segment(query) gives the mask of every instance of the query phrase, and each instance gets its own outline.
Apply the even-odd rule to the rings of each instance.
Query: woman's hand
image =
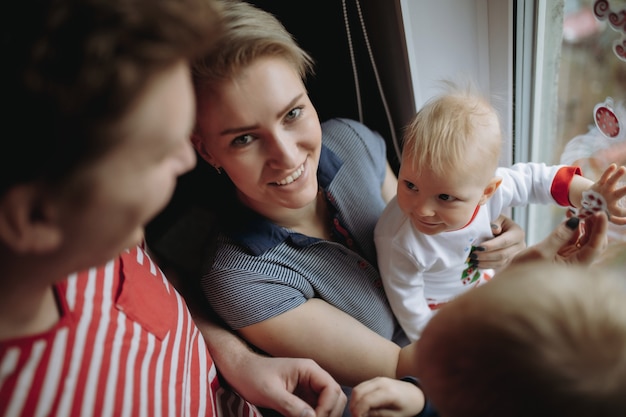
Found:
[[[373,416],[372,415],[383,417],[405,417],[414,416],[420,413],[423,409],[425,405],[425,399],[424,395],[420,389],[412,383],[385,377],[377,377],[361,383],[353,388],[350,401],[350,411],[353,417]]]
[[[253,351],[243,339],[226,328],[206,303],[200,291],[192,291],[195,287],[191,285],[179,285],[184,282],[193,282],[189,276],[185,276],[180,279],[172,281],[179,283],[178,290],[182,291],[195,322],[202,334],[220,375],[239,395],[256,406],[275,410],[285,417],[313,417],[318,416],[337,417],[341,416],[347,403],[347,398],[340,385],[333,379],[331,375],[311,359],[265,356]],[[172,269],[167,276],[171,278],[179,276]]]
[[[519,253],[512,262],[516,264],[522,262],[544,260],[560,263],[589,265],[599,258],[608,244],[607,232],[608,222],[606,214],[601,211],[587,218],[581,223],[577,217],[572,217],[563,222],[542,241]]]
[[[484,242],[472,254],[474,259],[478,262],[478,267],[486,269],[501,269],[507,265],[518,253],[526,248],[525,238],[525,234],[522,228],[506,216],[500,215],[492,225],[494,238]]]
[[[291,358],[265,357],[258,355],[254,360],[248,361],[244,371],[237,377],[235,389],[247,400],[258,406],[275,410],[284,416],[293,417],[312,417],[319,416],[338,417],[342,415],[347,402],[347,397],[332,377],[311,359]]]

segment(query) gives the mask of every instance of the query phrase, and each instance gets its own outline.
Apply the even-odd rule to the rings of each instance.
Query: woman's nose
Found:
[[[270,158],[270,162],[282,167],[291,167],[300,162],[297,160],[298,148],[295,140],[285,133],[281,133],[279,134],[273,134],[267,144],[267,150]]]

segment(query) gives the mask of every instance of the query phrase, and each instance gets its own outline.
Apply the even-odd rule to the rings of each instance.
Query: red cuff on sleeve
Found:
[[[558,170],[553,180],[551,188],[551,195],[560,206],[573,206],[569,200],[569,192],[570,184],[575,174],[582,176],[582,172],[579,166],[565,166]]]

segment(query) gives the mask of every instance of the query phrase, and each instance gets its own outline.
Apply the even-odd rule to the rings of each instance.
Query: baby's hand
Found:
[[[579,216],[581,219],[590,215],[600,210],[606,210],[610,221],[615,224],[620,225],[626,224],[626,194],[626,186],[619,186],[619,182],[626,173],[626,167],[622,166],[618,167],[613,162],[604,172],[599,180],[593,184],[588,192],[583,193],[582,207],[579,211]]]
[[[414,416],[424,411],[425,403],[425,398],[423,392],[414,384],[400,380],[384,377],[377,377],[363,382],[353,388],[350,400],[350,412],[353,417],[374,416],[397,417]],[[432,414],[423,413],[427,416]],[[434,413],[430,409],[429,413]]]

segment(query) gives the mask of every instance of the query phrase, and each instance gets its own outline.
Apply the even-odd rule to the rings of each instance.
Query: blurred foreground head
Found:
[[[4,5],[1,20],[3,64],[0,68],[3,100],[9,104],[3,109],[1,123],[5,131],[0,156],[0,198],[13,185],[33,181],[45,181],[54,185],[63,181],[115,146],[118,135],[114,128],[121,117],[126,115],[155,75],[183,60],[192,60],[206,52],[215,40],[219,14],[214,1],[205,0],[36,0],[32,1],[11,1]]]
[[[523,264],[508,268],[486,285],[470,291],[442,308],[427,326],[419,342],[419,376],[426,394],[443,417],[506,416],[626,416],[626,280],[623,276],[624,247],[607,259],[604,266],[598,265],[588,268],[540,262]]]

